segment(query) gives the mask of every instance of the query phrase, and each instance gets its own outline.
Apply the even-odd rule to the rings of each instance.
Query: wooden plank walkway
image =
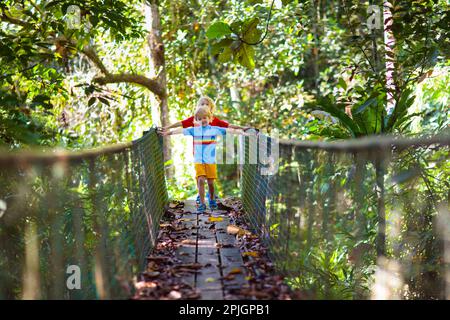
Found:
[[[176,256],[182,261],[188,264],[199,263],[199,269],[195,274],[191,274],[184,277],[183,281],[194,287],[200,292],[202,300],[220,300],[233,298],[229,291],[241,287],[246,283],[244,267],[242,258],[235,236],[227,234],[226,227],[231,223],[227,212],[222,210],[208,211],[202,214],[196,214],[195,200],[186,200],[184,206],[182,219],[187,233],[187,237],[179,246],[176,251]]]

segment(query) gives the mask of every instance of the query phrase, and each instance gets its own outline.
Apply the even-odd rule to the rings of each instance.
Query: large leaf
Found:
[[[230,27],[227,23],[221,22],[216,22],[210,26],[206,32],[206,36],[210,39],[216,39],[226,35],[228,35],[232,33]]]
[[[211,47],[211,55],[215,56],[217,54],[221,53],[225,47],[230,46],[233,41],[233,40],[229,38],[225,38],[216,43],[214,43]]]
[[[375,104],[376,104],[377,100],[377,97],[373,97],[367,100],[360,106],[357,109],[354,113],[355,114],[357,114],[363,112],[366,108]]]
[[[408,110],[414,102],[415,97],[412,93],[412,89],[407,89],[402,92],[400,99],[398,100],[392,113],[389,117],[387,122],[386,129],[389,132],[393,132],[398,126],[402,124],[397,120],[402,118],[406,115]]]
[[[253,47],[251,45],[243,44],[240,48],[240,49],[237,55],[238,62],[243,66],[249,69],[249,70],[253,70],[255,66],[254,57],[255,52],[254,51]]]
[[[329,114],[338,119],[341,124],[348,130],[352,137],[356,137],[361,135],[362,133],[358,125],[343,111],[338,107],[334,105],[334,101],[330,97],[326,96],[327,97],[319,98],[315,104],[310,104],[304,105],[310,108],[319,109],[329,113]]]
[[[251,43],[255,43],[259,41],[261,37],[261,32],[257,29],[259,21],[259,19],[258,18],[254,18],[244,22],[244,23],[242,27],[242,37],[246,42]]]
[[[229,62],[227,61],[231,60],[233,53],[232,49],[229,47],[225,47],[224,51],[218,56],[218,61],[222,63]]]

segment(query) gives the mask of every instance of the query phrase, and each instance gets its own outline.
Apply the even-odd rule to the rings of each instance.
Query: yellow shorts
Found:
[[[200,176],[206,176],[207,179],[217,179],[217,165],[215,164],[209,164],[195,163],[196,179]]]

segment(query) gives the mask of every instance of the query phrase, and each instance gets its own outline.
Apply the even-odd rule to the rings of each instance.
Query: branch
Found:
[[[4,9],[2,7],[2,14],[0,15],[0,19],[3,21],[8,22],[12,24],[19,25],[23,27],[27,27],[31,25],[27,22],[23,21],[19,19],[14,18],[8,15]]]
[[[110,73],[105,66],[93,48],[89,47],[86,47],[82,49],[82,52],[99,68],[102,73],[106,76],[110,75]]]
[[[81,50],[99,69],[103,74],[105,76],[93,78],[93,82],[103,85],[109,83],[131,83],[139,85],[144,87],[151,91],[160,98],[166,97],[166,93],[161,86],[159,82],[155,79],[149,78],[141,75],[125,73],[121,74],[114,74],[110,73],[103,63],[94,49],[90,47],[86,47]]]
[[[98,77],[93,79],[94,82],[103,85],[109,83],[131,83],[143,86],[151,91],[160,98],[164,98],[166,95],[165,91],[162,89],[158,81],[155,79],[148,78],[144,76],[135,74],[126,74],[128,73],[120,74],[109,74],[109,73],[102,77]]]

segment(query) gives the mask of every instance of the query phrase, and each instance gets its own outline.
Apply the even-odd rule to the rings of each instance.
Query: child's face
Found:
[[[209,117],[205,116],[203,117],[194,119],[196,120],[196,124],[195,122],[194,125],[199,126],[206,126],[208,125],[210,120]]]
[[[204,99],[200,101],[198,107],[205,108],[207,108],[211,110],[211,107],[208,101],[209,100]]]

